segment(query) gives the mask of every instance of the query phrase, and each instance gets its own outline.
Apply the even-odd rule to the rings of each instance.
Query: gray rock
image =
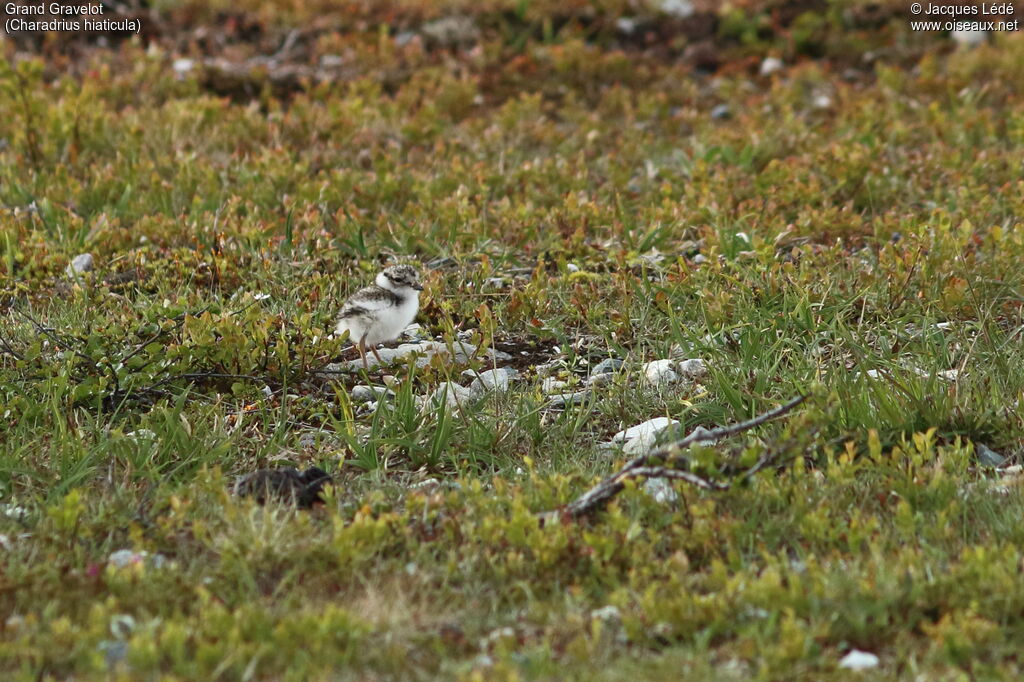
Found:
[[[597,387],[605,386],[614,382],[617,374],[611,373],[603,373],[601,374],[596,374],[589,377],[585,382],[588,387],[596,388]]]
[[[966,48],[972,48],[982,44],[987,40],[988,34],[987,30],[954,30],[950,32],[950,37],[958,46]]]
[[[621,369],[624,365],[624,361],[618,358],[606,358],[591,368],[590,375],[607,374],[613,373]]]
[[[698,380],[706,376],[708,372],[705,361],[699,359],[688,359],[678,363],[678,370],[680,375],[685,379],[692,381]]]
[[[657,417],[641,423],[617,433],[612,438],[607,449],[614,449],[616,445],[621,445],[623,453],[633,456],[644,455],[656,448],[663,433],[678,426],[679,421],[663,417]]]
[[[350,394],[351,399],[358,403],[366,403],[377,400],[381,398],[393,398],[395,394],[387,388],[367,385],[356,385],[351,389]]]
[[[421,30],[424,36],[436,43],[445,47],[462,46],[474,43],[479,37],[480,31],[469,16],[451,16],[432,21],[424,25]]]
[[[568,386],[568,382],[560,380],[554,377],[545,377],[542,382],[542,392],[545,394],[552,394],[565,392],[565,390]]]
[[[631,35],[635,32],[638,25],[637,19],[630,17],[621,17],[616,20],[615,25],[619,32],[625,35]]]
[[[426,333],[419,323],[412,323],[405,328],[401,334],[401,338],[416,341],[426,340],[428,338]]]
[[[501,277],[492,277],[487,279],[483,283],[483,287],[488,289],[499,290],[504,289],[508,286],[506,280]]]
[[[676,372],[675,363],[672,359],[663,359],[646,363],[643,368],[645,380],[650,385],[654,387],[662,387],[679,381],[679,374]]]
[[[624,443],[647,434],[653,434],[657,435],[669,427],[680,424],[677,420],[671,419],[667,417],[657,417],[628,428],[617,433],[612,437],[611,442]]]
[[[417,34],[411,31],[398,32],[394,39],[396,46],[403,47],[413,41],[417,36]]]
[[[761,76],[770,76],[780,71],[784,68],[784,64],[782,60],[776,57],[767,57],[761,63],[759,71]]]
[[[77,255],[66,268],[66,273],[70,278],[93,270],[94,264],[94,258],[89,252]]]
[[[511,368],[496,368],[477,373],[473,373],[475,377],[470,386],[470,389],[479,395],[491,391],[503,392],[508,390],[513,380],[518,377],[518,372]]]
[[[537,376],[542,378],[556,375],[562,369],[562,363],[558,360],[534,366],[534,371],[536,372]]]
[[[477,347],[467,342],[457,341],[451,344],[451,349],[446,343],[438,341],[424,341],[416,343],[404,343],[395,348],[380,348],[377,352],[385,364],[390,364],[398,360],[403,360],[411,356],[417,356],[416,365],[422,367],[429,363],[431,358],[436,355],[447,357],[458,363],[465,363],[477,353]],[[357,358],[341,363],[335,363],[326,367],[327,372],[340,371],[357,371],[362,368],[362,359]],[[501,351],[486,349],[481,352],[480,356],[492,360],[509,360],[512,356]],[[373,353],[367,353],[367,367],[374,368],[380,365]]]
[[[694,14],[695,10],[693,3],[689,0],[661,0],[658,4],[658,8],[664,13],[679,19],[684,19],[688,18]]]
[[[879,657],[872,653],[853,649],[842,658],[838,664],[838,668],[842,669],[857,670],[863,670],[873,668],[878,666],[880,662]]]
[[[732,114],[730,107],[726,104],[719,104],[712,109],[710,113],[711,118],[715,120],[725,120],[731,118]]]
[[[644,491],[660,504],[673,504],[679,500],[679,495],[675,489],[670,485],[669,481],[663,478],[648,478],[644,485]]]
[[[436,405],[444,404],[449,408],[456,408],[471,403],[476,397],[474,392],[470,389],[453,382],[444,382],[430,395],[429,400],[431,404]]]
[[[986,467],[993,467],[997,468],[1003,466],[1008,459],[984,444],[976,443],[975,450],[979,464]]]

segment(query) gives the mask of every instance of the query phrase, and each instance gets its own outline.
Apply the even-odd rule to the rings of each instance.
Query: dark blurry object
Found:
[[[311,467],[302,472],[292,467],[275,469],[262,469],[241,477],[234,486],[234,493],[240,497],[253,497],[258,504],[262,505],[271,500],[283,503],[292,503],[301,508],[307,509],[323,501],[321,496],[323,487],[332,481],[331,477],[319,467]]]

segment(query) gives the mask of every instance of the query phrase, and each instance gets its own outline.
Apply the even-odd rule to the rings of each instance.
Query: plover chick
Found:
[[[354,293],[343,305],[339,315],[335,334],[339,335],[347,331],[350,339],[358,348],[364,369],[368,369],[366,354],[367,347],[371,350],[381,365],[383,361],[375,348],[378,344],[396,339],[415,317],[419,306],[419,292],[423,290],[417,270],[409,265],[395,265],[387,268],[377,275],[375,283]]]

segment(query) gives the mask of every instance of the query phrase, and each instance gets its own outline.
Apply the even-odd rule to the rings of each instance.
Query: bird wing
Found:
[[[387,296],[385,291],[377,287],[367,287],[357,292],[343,305],[339,314],[339,319],[373,313],[394,306],[393,300]]]

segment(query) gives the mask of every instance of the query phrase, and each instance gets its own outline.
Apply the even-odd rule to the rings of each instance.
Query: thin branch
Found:
[[[72,351],[76,356],[90,364],[97,372],[101,369],[94,359],[74,348],[74,344],[67,340],[58,337],[53,329],[45,327],[39,322],[27,313],[23,311],[15,311],[30,322],[36,329],[41,334],[47,337],[50,341],[59,346],[65,347]]]
[[[758,426],[786,414],[804,401],[807,396],[802,395],[782,405],[743,422],[710,430],[698,428],[685,437],[629,461],[619,471],[603,480],[565,507],[564,512],[572,518],[580,518],[601,509],[625,487],[624,480],[635,477],[670,478],[685,481],[702,489],[723,491],[727,490],[737,481],[746,480],[773,462],[772,456],[764,456],[748,470],[729,482],[709,480],[687,471],[664,466],[664,462],[678,459],[683,449],[697,442],[713,442]]]
[[[0,350],[4,351],[12,356],[17,360],[24,360],[24,356],[12,347],[5,337],[0,334]]]

